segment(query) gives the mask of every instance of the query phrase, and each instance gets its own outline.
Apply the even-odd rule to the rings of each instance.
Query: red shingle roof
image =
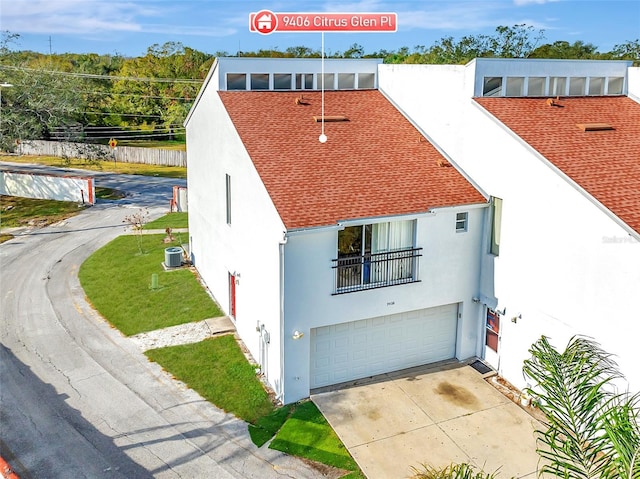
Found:
[[[286,227],[290,229],[330,225],[341,220],[424,212],[434,207],[481,203],[487,201],[455,168],[437,165],[445,159],[378,90],[325,92],[325,116],[345,116],[349,121],[325,122],[326,144],[319,143],[321,124],[314,121],[313,116],[321,116],[321,92],[303,92],[303,100],[298,104],[299,92],[220,91],[219,95]]]
[[[476,98],[477,102],[561,170],[634,230],[640,233],[640,104],[626,97],[575,97],[559,99],[554,107],[547,99],[515,98]],[[577,124],[604,123],[611,126],[614,130],[594,131],[582,131]]]

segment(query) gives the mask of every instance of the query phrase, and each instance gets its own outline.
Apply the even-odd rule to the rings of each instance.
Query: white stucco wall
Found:
[[[628,67],[628,90],[629,96],[633,98],[637,101],[640,101],[640,67]]]
[[[473,303],[472,298],[478,295],[484,220],[487,210],[487,205],[438,209],[432,214],[410,217],[395,217],[387,220],[416,219],[416,247],[423,247],[419,263],[419,282],[343,294],[333,295],[334,273],[331,260],[337,257],[338,227],[289,233],[285,250],[285,313],[284,336],[285,368],[284,377],[287,402],[294,401],[308,396],[310,380],[310,330],[317,327],[456,303],[460,304],[456,352],[458,359],[465,359],[480,354],[479,343],[483,325],[479,322],[481,306]],[[468,232],[460,233],[455,232],[456,212],[469,211]],[[291,336],[295,329],[306,334],[303,338],[294,341]]]
[[[259,321],[271,335],[263,371],[279,394],[280,380],[280,272],[279,242],[283,239],[284,227],[215,90],[211,88],[202,92],[198,107],[190,116],[187,127],[189,225],[191,250],[195,266],[225,313],[230,313],[228,273],[236,273],[239,279],[236,288],[236,326],[239,334],[257,362],[261,360],[260,335],[255,329]],[[231,176],[231,226],[226,223],[226,173]]]
[[[95,204],[95,186],[92,177],[46,174],[11,170],[0,170],[0,194],[21,197],[74,202],[85,204]]]
[[[402,109],[485,191],[504,200],[500,256],[483,267],[483,293],[490,297],[493,289],[500,309],[507,307],[501,323],[502,335],[499,364],[494,364],[502,375],[519,387],[526,385],[520,368],[530,345],[543,334],[551,337],[554,343],[562,349],[570,336],[578,333],[593,336],[608,351],[617,355],[621,366],[635,391],[640,390],[640,370],[636,368],[637,356],[634,335],[630,333],[640,314],[637,297],[640,286],[640,244],[609,215],[569,183],[526,145],[490,116],[472,100],[474,79],[492,72],[486,71],[476,76],[476,63],[471,63],[466,68],[421,66],[409,67],[384,65],[380,67],[380,88]],[[634,71],[628,81],[630,93],[638,83]],[[599,75],[596,63],[582,73]]]
[[[549,59],[524,59],[480,58],[472,61],[467,65],[475,69],[475,76],[473,96],[482,96],[484,77],[553,77],[586,77],[586,91],[589,91],[589,82],[591,77],[604,77],[605,79],[617,77],[626,77],[627,69],[631,62],[623,60],[618,61]],[[569,86],[567,81],[566,91],[560,94],[561,96],[569,93]],[[623,86],[623,95],[628,91]]]
[[[244,57],[230,57],[218,59],[217,79],[220,90],[227,90],[226,78],[228,73],[251,73],[264,74],[285,73],[294,73],[314,74],[313,89],[321,89],[321,81],[318,76],[322,70],[322,62],[320,58],[266,58]],[[376,74],[378,65],[382,63],[383,59],[324,59],[324,73],[329,74],[349,73],[362,74]],[[337,75],[334,85],[325,85],[325,89],[337,88]],[[247,76],[247,89],[250,89],[250,78]]]

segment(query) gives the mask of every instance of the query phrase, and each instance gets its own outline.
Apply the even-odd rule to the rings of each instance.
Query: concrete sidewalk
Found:
[[[412,472],[411,468],[426,464],[437,467],[464,462],[483,468],[487,472],[494,472],[499,469],[499,477],[505,479],[513,477],[537,477],[539,456],[536,451],[535,429],[542,427],[539,422],[484,380],[482,375],[470,366],[456,363],[443,365],[437,368],[415,368],[402,374],[388,374],[354,386],[326,391],[312,395],[312,399],[322,412],[369,479],[381,479],[408,478]]]

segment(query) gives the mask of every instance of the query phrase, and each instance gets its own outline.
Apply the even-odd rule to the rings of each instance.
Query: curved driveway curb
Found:
[[[21,466],[17,471],[24,479],[29,477],[202,478],[314,478],[323,476],[299,460],[265,448],[258,449],[251,443],[245,423],[219,410],[173,379],[156,364],[149,362],[136,345],[102,320],[87,303],[77,277],[78,268],[92,252],[124,232],[123,218],[138,204],[132,201],[126,208],[110,203],[99,204],[62,223],[18,236],[0,245],[1,293],[0,358],[0,427],[5,447],[4,455],[14,457]],[[132,193],[154,217],[164,213],[165,196],[169,197],[175,180],[152,178],[151,183]],[[130,182],[120,177],[113,180],[130,189],[144,182],[139,176]]]

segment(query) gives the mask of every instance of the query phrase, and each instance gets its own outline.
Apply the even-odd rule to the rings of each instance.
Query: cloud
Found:
[[[116,1],[108,3],[94,0],[57,0],[53,1],[39,0],[14,0],[10,2],[3,1],[2,9],[3,23],[3,29],[24,33],[91,33],[111,31],[141,31],[141,25],[135,18],[142,16],[153,16],[159,14],[155,9],[132,3]]]
[[[488,28],[493,29],[499,25],[505,25],[509,26],[519,24],[531,25],[535,28],[547,28],[542,23],[529,19],[514,16],[514,13],[510,7],[501,2],[485,2],[443,3],[433,3],[418,10],[410,10],[398,11],[398,21],[400,29],[420,29],[444,31],[463,31],[471,33]]]
[[[514,5],[519,6],[523,6],[532,4],[536,4],[540,5],[548,3],[552,3],[560,0],[514,0]]]

